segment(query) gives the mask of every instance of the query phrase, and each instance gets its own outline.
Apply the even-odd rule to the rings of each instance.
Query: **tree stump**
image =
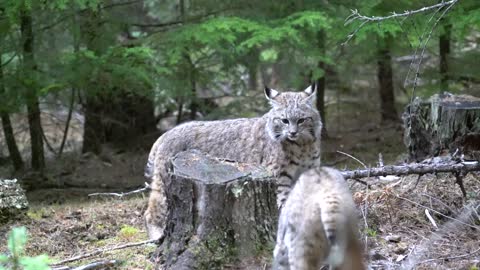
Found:
[[[197,151],[188,151],[180,153],[172,159],[170,177],[165,184],[165,189],[169,210],[164,241],[155,253],[156,263],[168,269],[216,269],[236,258],[248,258],[257,255],[259,251],[272,249],[274,241],[278,216],[276,202],[276,187],[268,172],[259,166],[213,158]]]
[[[25,191],[21,188],[16,179],[10,180],[4,179],[0,179],[0,223],[3,223],[11,219],[17,215],[21,213],[28,208],[28,202],[25,193]]]
[[[409,156],[410,160],[419,161],[423,160],[428,157],[437,156],[446,150],[453,154],[457,149],[467,157],[465,158],[480,159],[480,98],[467,95],[454,95],[447,93],[443,94],[437,94],[431,97],[427,100],[416,98],[412,103],[408,105],[403,115],[403,119],[405,128],[404,138],[404,142],[408,149]]]

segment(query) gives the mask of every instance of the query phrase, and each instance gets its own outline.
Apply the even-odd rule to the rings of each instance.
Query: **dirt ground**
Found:
[[[371,184],[371,188],[349,179],[354,198],[358,205],[361,237],[367,248],[366,259],[372,269],[461,269],[474,270],[480,268],[480,175],[472,173],[463,180],[468,194],[464,199],[451,174],[423,175],[418,182],[416,176],[387,179],[364,179]],[[67,154],[59,160],[51,160],[46,179],[63,188],[37,190],[27,193],[31,206],[25,216],[0,226],[0,252],[5,252],[6,233],[14,226],[26,226],[29,232],[28,255],[48,254],[54,262],[92,251],[147,239],[142,216],[146,206],[148,194],[144,193],[122,198],[103,196],[87,196],[95,192],[120,192],[144,186],[143,169],[148,153],[139,151],[134,153],[108,151],[101,156]],[[380,152],[386,165],[400,163],[405,159],[401,124],[379,125],[378,112],[374,110],[359,114],[354,103],[351,108],[342,108],[341,121],[337,121],[335,110],[330,110],[329,136],[323,141],[323,163],[341,169],[363,167],[358,162],[336,151],[340,151],[353,155],[368,166],[375,166]],[[148,257],[156,247],[151,244],[101,254],[66,264],[70,266],[86,264],[97,260],[114,259],[122,262],[114,269],[154,269]],[[270,253],[258,258],[248,258],[227,267],[231,269],[267,269],[271,260]]]

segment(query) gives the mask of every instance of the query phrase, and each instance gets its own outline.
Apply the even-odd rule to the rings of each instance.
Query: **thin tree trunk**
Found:
[[[13,165],[15,171],[18,171],[24,168],[24,163],[21,156],[16,142],[14,136],[13,130],[8,112],[0,108],[0,117],[2,121],[2,124],[4,135],[9,153],[9,155]],[[1,53],[0,55],[0,95],[5,93],[5,87],[3,83],[4,80],[3,75],[3,70],[1,58]]]
[[[45,164],[41,123],[39,103],[36,91],[32,86],[27,86],[25,95],[26,99],[28,118],[31,142],[32,168],[38,171],[43,171]],[[35,69],[34,53],[33,49],[34,43],[34,36],[32,26],[32,21],[31,12],[25,5],[22,9],[20,17],[21,23],[21,33],[23,45],[23,65],[24,71],[28,74],[32,74]]]
[[[397,112],[395,106],[394,88],[393,81],[392,61],[391,56],[390,46],[391,42],[391,37],[387,35],[384,39],[378,38],[378,53],[377,51],[378,74],[380,102],[381,116],[382,122],[394,121],[398,121]]]
[[[90,152],[97,154],[101,153],[103,144],[105,140],[105,131],[100,117],[103,115],[102,104],[103,99],[101,91],[94,95],[90,93],[86,93],[86,100],[84,105],[85,113],[85,119],[83,140],[82,151],[83,153]],[[98,41],[99,37],[100,15],[100,8],[98,11],[88,10],[84,13],[85,15],[84,21],[81,27],[81,34],[87,48],[97,54],[101,54],[101,46]],[[91,88],[98,87],[92,81]]]
[[[325,98],[326,76],[326,64],[321,59],[318,63],[318,68],[322,69],[324,72],[323,76],[317,79],[316,84],[317,82],[317,89],[316,106],[320,114],[322,122],[322,137],[327,137],[326,119],[325,112]],[[317,33],[317,37],[318,47],[320,51],[321,55],[325,56],[326,52],[325,47],[325,42],[326,36],[324,30],[319,30]]]
[[[448,91],[449,74],[448,65],[448,60],[450,52],[451,28],[452,27],[450,23],[445,23],[444,26],[443,31],[440,36],[439,39],[440,66],[440,75],[441,87],[440,92]]]

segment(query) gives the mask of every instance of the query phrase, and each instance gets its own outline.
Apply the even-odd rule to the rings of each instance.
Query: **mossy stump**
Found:
[[[0,223],[4,223],[8,221],[25,212],[28,207],[28,203],[27,198],[24,191],[19,184],[16,179],[11,180],[7,179],[0,179]]]
[[[480,159],[480,98],[467,95],[454,95],[446,93],[434,95],[427,100],[416,98],[412,103],[408,105],[403,115],[405,129],[404,140],[406,147],[407,145],[410,160],[415,161],[420,161],[429,157],[441,155],[446,151],[453,153],[457,150],[469,159]]]
[[[276,205],[276,188],[268,172],[262,168],[255,165],[222,160],[207,156],[197,151],[181,152],[171,161],[171,177],[165,182],[165,187],[169,210],[164,241],[154,254],[157,265],[169,269],[221,269],[227,263],[235,262],[236,258],[249,258],[258,255],[259,251],[267,249],[273,245],[275,237],[278,212]]]

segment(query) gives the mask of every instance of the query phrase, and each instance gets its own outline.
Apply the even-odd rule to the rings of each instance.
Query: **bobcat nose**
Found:
[[[296,131],[290,131],[289,134],[290,136],[294,137],[299,133]]]

